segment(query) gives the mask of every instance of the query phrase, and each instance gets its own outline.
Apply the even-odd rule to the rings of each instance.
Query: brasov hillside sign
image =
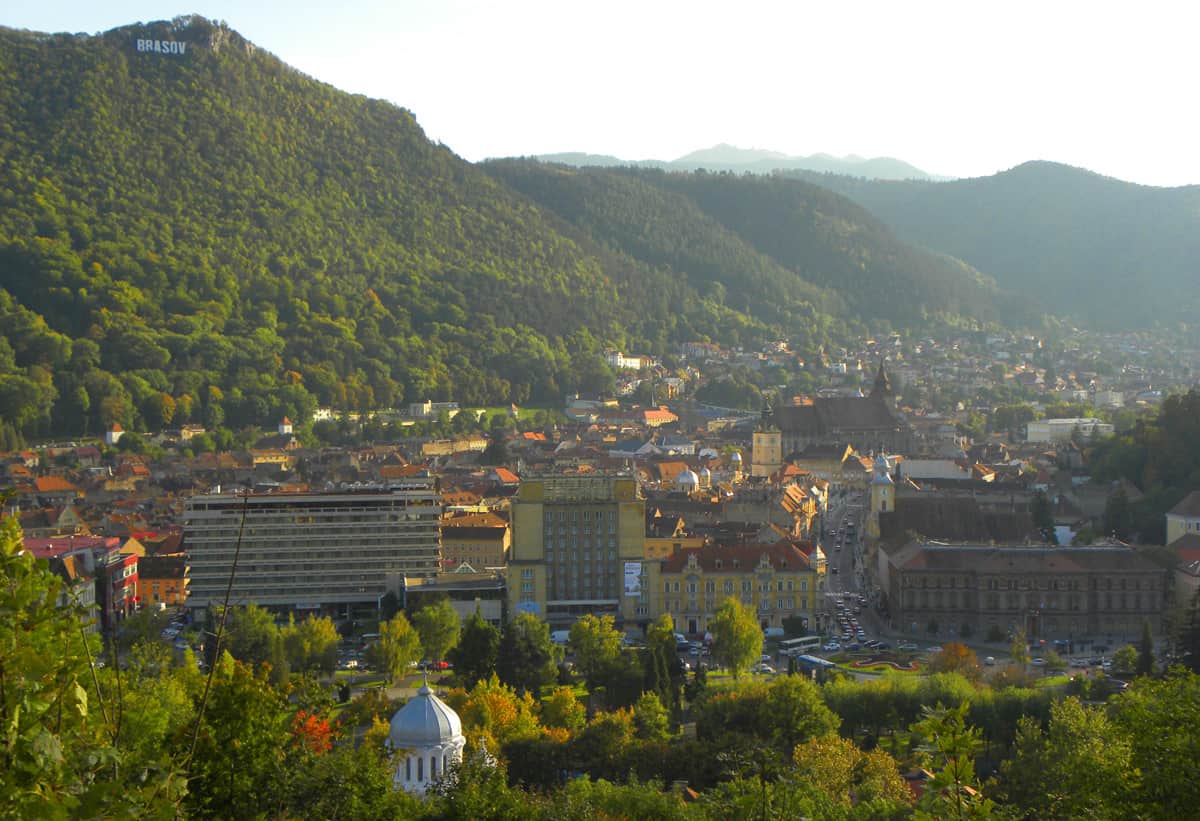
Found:
[[[153,39],[135,39],[136,51],[184,56],[188,43],[181,41],[155,40]]]

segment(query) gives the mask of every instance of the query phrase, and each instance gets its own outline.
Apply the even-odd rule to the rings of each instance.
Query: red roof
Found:
[[[501,467],[497,467],[494,471],[497,480],[504,484],[519,484],[520,480],[518,476],[508,469]]]
[[[686,548],[675,551],[663,564],[661,573],[682,573],[688,568],[689,558],[694,555],[697,563],[704,572],[726,572],[735,569],[751,573],[765,557],[775,571],[807,570],[810,566],[808,558],[800,549],[788,542],[782,541],[774,544],[707,545],[699,548]]]
[[[78,488],[73,484],[62,477],[54,476],[44,476],[35,478],[34,484],[37,491],[41,493],[58,492],[77,492]]]

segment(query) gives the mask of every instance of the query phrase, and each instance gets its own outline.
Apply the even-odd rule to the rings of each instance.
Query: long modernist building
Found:
[[[243,494],[200,495],[187,501],[184,519],[184,544],[192,566],[189,607],[198,612],[223,601],[232,571],[231,605],[254,603],[277,610],[315,611],[348,617],[353,609],[375,609],[386,592],[401,594],[405,577],[435,577],[441,560],[440,529],[441,503],[434,476],[415,476],[373,487],[318,493]],[[242,536],[235,571],[234,558],[241,529]]]

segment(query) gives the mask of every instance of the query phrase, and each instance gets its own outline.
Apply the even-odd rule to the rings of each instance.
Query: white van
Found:
[[[561,646],[567,646],[569,639],[569,630],[556,630],[551,632],[550,636],[552,643]]]

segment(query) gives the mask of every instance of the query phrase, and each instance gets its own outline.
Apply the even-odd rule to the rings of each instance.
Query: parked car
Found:
[[[1035,658],[1031,659],[1030,664],[1034,666],[1044,666],[1046,663],[1045,659],[1040,657]]]
[[[918,651],[918,646],[913,643],[902,643],[896,648],[902,651],[913,652]]]
[[[987,666],[995,666],[996,662],[995,658],[991,656],[986,656],[983,663]]]

